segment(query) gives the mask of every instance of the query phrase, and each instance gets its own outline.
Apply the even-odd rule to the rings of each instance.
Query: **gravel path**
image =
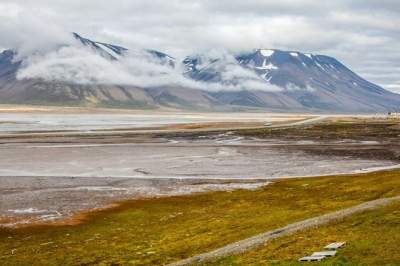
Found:
[[[320,116],[308,118],[300,121],[284,123],[285,124],[277,124],[275,125],[273,124],[269,126],[265,126],[265,128],[270,128],[274,129],[279,128],[293,127],[305,125],[311,125],[319,123],[329,118],[329,116],[323,115],[325,116]]]
[[[341,210],[331,213],[290,224],[284,227],[257,235],[225,246],[210,252],[197,255],[187,259],[170,264],[167,266],[173,266],[190,265],[196,263],[200,263],[216,259],[216,258],[241,253],[261,246],[273,239],[292,233],[309,228],[323,225],[335,220],[338,220],[356,213],[388,205],[393,202],[400,201],[400,196],[395,197],[379,199],[363,203],[356,206]]]

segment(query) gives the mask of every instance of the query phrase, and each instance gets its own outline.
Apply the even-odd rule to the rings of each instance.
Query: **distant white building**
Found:
[[[391,117],[400,118],[400,112],[388,112],[388,116]]]

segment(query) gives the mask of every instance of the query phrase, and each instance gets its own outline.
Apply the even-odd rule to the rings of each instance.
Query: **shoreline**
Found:
[[[208,179],[210,181],[231,181],[224,184],[256,184],[256,186],[251,188],[243,188],[239,187],[231,189],[219,189],[182,194],[160,195],[147,196],[136,198],[127,198],[111,202],[107,204],[86,210],[82,210],[60,219],[50,220],[35,220],[35,216],[24,218],[33,218],[33,222],[27,222],[17,218],[22,216],[0,216],[0,230],[16,230],[25,228],[29,228],[53,226],[73,226],[83,224],[89,221],[91,217],[95,216],[102,213],[107,213],[118,212],[124,205],[135,202],[154,200],[165,198],[186,198],[201,194],[227,192],[238,190],[256,190],[269,185],[272,183],[300,179],[313,179],[335,177],[348,177],[372,174],[375,173],[383,173],[394,172],[400,169],[400,164],[384,167],[373,167],[367,171],[337,174],[322,175],[306,176],[286,177],[263,179],[240,179],[236,180],[228,179]],[[4,225],[3,221],[10,221]],[[205,179],[198,179],[202,181],[208,181]],[[246,182],[244,181],[256,181],[254,182]],[[260,183],[255,182],[260,180]],[[262,184],[261,181],[265,181]]]

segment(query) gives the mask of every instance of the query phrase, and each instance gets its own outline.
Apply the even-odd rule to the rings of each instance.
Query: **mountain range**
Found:
[[[21,78],[17,75],[24,67],[24,59],[18,59],[16,50],[6,50],[0,53],[0,103],[15,104],[32,104],[142,108],[169,108],[176,109],[226,111],[231,110],[258,110],[300,112],[383,112],[400,109],[400,95],[388,91],[362,78],[333,57],[303,53],[296,51],[285,51],[274,49],[256,49],[243,53],[214,52],[197,54],[178,60],[168,54],[154,50],[132,50],[116,45],[93,41],[74,33],[73,38],[79,45],[108,61],[115,62],[123,61],[125,57],[138,55],[160,66],[166,69],[146,77],[157,80],[171,72],[180,74],[178,79],[186,82],[174,82],[174,80],[160,84],[145,85],[114,82],[91,82],[80,83],[73,80],[61,80],[38,77]]]

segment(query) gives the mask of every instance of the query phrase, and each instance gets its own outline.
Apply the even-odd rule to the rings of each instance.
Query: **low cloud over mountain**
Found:
[[[130,49],[120,46],[91,40],[74,33],[61,42],[45,45],[46,49],[32,50],[29,54],[25,48],[20,52],[18,48],[4,51],[0,56],[0,97],[2,103],[30,103],[76,105],[121,106],[140,108],[153,108],[164,107],[186,109],[211,109],[215,110],[252,109],[300,111],[361,112],[387,111],[397,109],[400,105],[400,95],[392,93],[360,77],[334,58],[323,55],[271,49],[255,49],[245,52],[235,53],[220,49],[194,53],[181,59],[156,50],[134,48]]]

